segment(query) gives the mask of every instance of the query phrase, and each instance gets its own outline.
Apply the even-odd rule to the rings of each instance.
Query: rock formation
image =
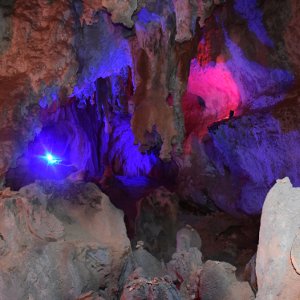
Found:
[[[238,282],[235,277],[235,267],[227,263],[219,262],[207,261],[204,265],[202,270],[200,274],[200,278],[199,282],[200,290],[199,288],[200,299],[224,299],[229,300],[237,299],[235,300],[244,299],[255,299],[254,295],[248,283],[244,282]]]
[[[152,147],[146,137],[147,133],[152,134],[157,131],[161,138],[161,158],[170,158],[173,143],[180,147],[184,138],[183,119],[181,108],[181,97],[185,90],[190,58],[198,41],[192,40],[196,26],[194,21],[188,26],[193,33],[189,38],[190,49],[175,42],[175,26],[172,7],[165,4],[160,5],[148,2],[127,1],[123,2],[113,1],[82,1],[74,1],[73,5],[66,1],[34,1],[25,4],[17,1],[0,5],[0,12],[2,16],[3,30],[1,37],[0,76],[1,92],[0,96],[5,118],[0,124],[2,132],[1,137],[3,142],[1,170],[2,178],[9,166],[13,165],[16,159],[40,128],[38,102],[43,109],[55,101],[61,105],[69,97],[75,96],[81,105],[95,96],[96,89],[95,82],[98,78],[105,78],[122,73],[126,68],[130,68],[131,79],[134,86],[133,101],[135,109],[131,122],[135,140],[144,150]],[[190,12],[193,7],[197,9],[202,21],[211,13],[213,9],[203,8],[202,1],[196,1],[192,6],[187,3],[186,7]],[[168,106],[166,100],[170,94],[174,100],[174,106]],[[22,135],[22,144],[18,144],[13,135]],[[105,119],[110,119],[106,106],[104,113]],[[115,24],[124,24],[127,28]],[[20,110],[18,104],[25,108]],[[179,25],[177,31],[182,30]],[[112,15],[109,18],[106,12]]]
[[[178,212],[177,201],[176,195],[171,193],[164,188],[160,187],[148,196],[140,201],[138,205],[138,214],[136,220],[136,240],[142,240],[146,249],[151,253],[155,253],[158,258],[162,258],[165,260],[169,259],[175,250],[176,244],[176,233],[179,225],[177,216]]]
[[[299,219],[300,189],[293,187],[288,177],[278,181],[270,191],[267,196],[263,209],[261,221],[260,234],[256,264],[256,269],[258,289],[257,299],[297,299],[300,297],[299,276]],[[269,275],[274,274],[274,276]]]
[[[300,78],[299,33],[299,0],[121,0],[0,0],[0,295],[1,299],[144,299],[252,299],[254,291],[259,299],[278,298],[300,298],[297,285],[291,286],[298,278],[300,271],[299,261],[300,235],[297,228],[297,190],[291,187],[300,185],[300,143],[299,86]],[[259,220],[262,212],[260,242],[257,250]],[[277,179],[289,176],[290,180],[280,181],[272,188]],[[269,273],[279,274],[275,282]]]
[[[100,290],[102,295],[105,299],[115,299],[118,288],[118,278],[126,258],[130,253],[130,244],[127,236],[122,212],[116,209],[110,202],[107,196],[92,184],[60,182],[41,182],[24,187],[18,192],[12,192],[7,189],[1,192],[1,224],[0,291],[2,299],[75,299],[85,292]]]
[[[164,1],[75,1],[72,5],[67,1],[36,1],[25,3],[21,1],[7,1],[0,5],[1,24],[0,61],[1,112],[0,131],[1,144],[0,171],[3,183],[8,169],[19,165],[29,143],[35,139],[47,124],[41,114],[57,112],[72,103],[87,112],[87,117],[79,126],[88,132],[89,148],[84,155],[93,158],[82,168],[92,176],[100,176],[114,164],[113,174],[138,175],[151,175],[151,169],[162,163],[159,158],[184,162],[179,169],[190,182],[185,182],[198,202],[207,199],[218,207],[234,215],[259,214],[267,192],[277,178],[287,175],[297,184],[298,173],[285,162],[274,162],[273,158],[280,154],[271,152],[273,137],[280,146],[284,157],[295,156],[291,149],[297,146],[287,144],[287,140],[297,141],[298,130],[290,132],[293,128],[297,128],[297,116],[290,121],[290,111],[297,103],[298,61],[295,52],[298,32],[295,1],[259,5],[258,1]],[[120,146],[113,135],[125,127],[129,129],[126,144]],[[152,158],[137,157],[134,164],[129,163],[130,151],[134,148]],[[121,154],[108,158],[109,147],[122,149]],[[78,170],[79,153],[69,158]],[[257,169],[269,174],[265,177],[254,174]],[[91,114],[98,116],[88,124]],[[255,201],[250,200],[253,193],[257,195]],[[262,153],[270,153],[267,160]],[[205,196],[199,199],[205,188]],[[273,17],[278,11],[278,18]]]

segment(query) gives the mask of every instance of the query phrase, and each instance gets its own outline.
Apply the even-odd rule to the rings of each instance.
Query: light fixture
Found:
[[[46,152],[44,156],[41,157],[46,161],[47,161],[47,164],[50,165],[56,165],[60,164],[62,160],[55,156],[51,153],[50,152]]]

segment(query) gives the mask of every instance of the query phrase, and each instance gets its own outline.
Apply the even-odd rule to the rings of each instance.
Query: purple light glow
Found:
[[[72,96],[74,96],[79,99],[87,99],[92,96],[95,91],[95,87],[94,82],[99,78],[103,78],[108,77],[114,74],[119,74],[123,69],[133,65],[132,60],[130,46],[128,40],[123,37],[122,27],[113,25],[110,18],[106,13],[100,12],[98,22],[92,25],[84,25],[83,29],[84,33],[83,36],[81,33],[76,36],[76,47],[78,50],[78,56],[82,69],[78,76],[78,83],[74,88]]]
[[[139,22],[141,22],[145,24],[152,22],[156,22],[158,23],[162,21],[162,18],[158,15],[154,13],[148,12],[150,11],[145,8],[142,8],[138,14],[138,18]]]
[[[226,31],[224,30],[226,45],[230,51],[232,58],[226,62],[226,64],[238,86],[243,106],[247,106],[252,109],[258,109],[274,105],[279,102],[282,101],[288,89],[291,85],[293,83],[294,77],[289,71],[280,69],[274,69],[265,67],[255,62],[249,61],[245,56],[242,51],[229,37]]]
[[[272,47],[274,46],[273,42],[268,35],[263,23],[263,14],[259,8],[258,9],[257,1],[255,0],[236,0],[234,6],[235,10],[239,13],[241,17],[248,21],[248,27],[250,31],[254,33],[261,43],[262,43],[267,46]]]
[[[206,152],[213,161],[214,166],[218,169],[219,174],[225,174],[224,165],[229,166],[231,175],[235,182],[244,177],[243,185],[240,185],[241,189],[241,193],[234,204],[242,211],[248,214],[257,214],[261,212],[262,206],[265,198],[268,191],[278,178],[289,177],[294,185],[300,186],[300,167],[299,169],[300,155],[299,149],[300,137],[299,130],[294,130],[287,132],[282,132],[280,122],[270,113],[266,114],[259,113],[235,120],[232,128],[226,124],[221,125],[217,131],[211,135],[213,139],[214,150]],[[230,212],[235,210],[229,208],[227,202],[220,198],[217,203],[221,208]]]
[[[37,179],[43,180],[44,179],[62,179],[81,168],[78,168],[79,154],[77,159],[75,161],[73,152],[80,152],[80,148],[73,147],[75,138],[71,140],[70,136],[72,132],[68,130],[66,124],[58,124],[54,125],[45,126],[37,136],[33,142],[29,143],[28,150],[20,160],[19,167],[21,174],[26,174],[27,179],[33,181]],[[85,161],[85,158],[81,157],[81,161]]]
[[[115,118],[113,126],[114,128],[111,139],[112,147],[110,151],[109,156],[110,163],[118,169],[118,165],[120,170],[125,176],[144,176],[149,175],[152,169],[159,161],[159,159],[154,153],[144,154],[139,151],[138,145],[134,145],[134,136],[131,129],[130,124],[130,120],[127,118]]]
[[[39,104],[41,108],[45,108],[51,105],[51,103],[52,103],[58,100],[59,96],[58,98],[59,91],[59,87],[55,86],[51,87],[48,87],[43,90],[43,94],[39,101]]]

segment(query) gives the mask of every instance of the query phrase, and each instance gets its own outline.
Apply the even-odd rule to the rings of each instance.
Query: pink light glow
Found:
[[[214,66],[208,66],[204,68],[200,67],[196,60],[193,60],[191,68],[188,83],[187,93],[184,98],[183,108],[188,120],[191,116],[193,118],[197,118],[196,123],[200,123],[201,127],[205,126],[205,130],[211,123],[226,119],[229,115],[230,110],[234,111],[236,116],[239,113],[238,110],[241,100],[240,94],[237,86],[231,74],[224,62],[218,63]],[[205,103],[205,109],[198,104],[197,96],[201,97]],[[202,122],[198,119],[201,118]]]
[[[231,110],[234,111],[235,115],[239,115],[239,111],[241,99],[238,87],[231,73],[224,62],[220,61],[213,66],[208,64],[206,67],[201,67],[197,61],[198,60],[193,60],[191,66],[187,91],[183,99],[183,107],[185,118],[185,124],[187,136],[188,138],[186,142],[189,144],[189,136],[192,133],[200,138],[204,136],[207,132],[207,127],[216,122],[228,118]],[[204,100],[204,104],[200,106],[198,97],[200,97]]]
[[[214,66],[208,66],[204,68],[200,67],[195,59],[192,63],[188,84],[188,92],[195,95],[202,97],[205,102],[206,106],[205,114],[209,114],[215,118],[214,122],[228,117],[229,111],[232,110],[236,111],[239,105],[241,99],[237,85],[225,63],[218,63]]]

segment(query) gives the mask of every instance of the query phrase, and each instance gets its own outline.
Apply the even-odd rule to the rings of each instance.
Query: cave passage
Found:
[[[220,299],[233,300],[285,300],[300,299],[300,223],[300,194],[300,117],[299,84],[300,64],[299,47],[300,27],[299,16],[300,2],[296,0],[193,0],[144,1],[134,0],[113,1],[63,0],[0,1],[0,299],[60,300],[65,299],[88,300],[180,300]]]

